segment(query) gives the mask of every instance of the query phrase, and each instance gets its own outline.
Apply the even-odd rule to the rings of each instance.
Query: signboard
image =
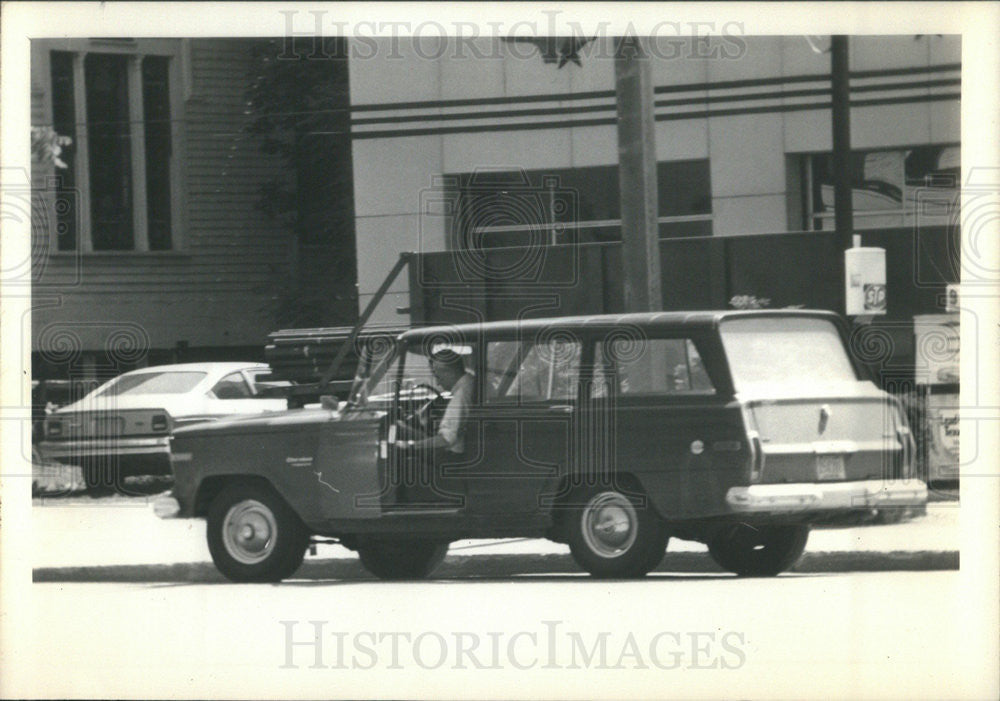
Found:
[[[959,479],[960,436],[959,427],[959,396],[955,394],[931,394],[927,396],[925,433],[926,437],[928,480],[932,482],[939,481],[953,481]]]
[[[959,383],[960,343],[959,315],[955,314],[936,314],[914,316],[915,366],[915,381],[919,384],[933,385],[954,384]]]
[[[845,313],[850,316],[861,316],[884,315],[887,310],[887,298],[885,255],[885,249],[873,247],[856,247],[845,250]]]

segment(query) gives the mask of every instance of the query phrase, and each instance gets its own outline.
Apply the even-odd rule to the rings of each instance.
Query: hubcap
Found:
[[[244,564],[256,564],[267,558],[273,550],[277,528],[275,517],[269,508],[256,500],[245,500],[232,506],[227,513],[222,526],[223,542],[229,554],[236,560]]]
[[[581,524],[583,537],[590,550],[601,557],[612,558],[620,556],[631,548],[637,538],[637,516],[634,506],[627,498],[616,492],[604,492],[591,499],[582,513]]]

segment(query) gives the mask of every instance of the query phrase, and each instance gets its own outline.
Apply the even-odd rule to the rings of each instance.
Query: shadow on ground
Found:
[[[51,568],[40,568],[33,571],[33,582],[221,583],[226,582],[211,563],[192,563]],[[878,552],[828,552],[806,553],[791,571],[798,573],[828,573],[957,570],[959,566],[959,552],[923,552],[901,551],[888,553]],[[562,575],[578,576],[583,573],[568,554],[525,554],[511,555],[449,556],[434,573],[434,579],[460,579],[505,578],[521,576]],[[307,560],[294,576],[295,580],[373,580],[355,558]],[[718,574],[723,573],[705,553],[669,553],[655,572],[659,574]]]

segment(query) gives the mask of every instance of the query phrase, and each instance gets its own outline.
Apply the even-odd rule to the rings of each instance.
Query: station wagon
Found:
[[[413,329],[361,360],[350,399],[335,407],[305,408],[178,429],[171,439],[174,492],[154,505],[160,517],[206,518],[209,549],[220,572],[235,581],[278,581],[296,572],[312,539],[332,539],[359,554],[363,566],[382,579],[427,577],[455,540],[475,538],[539,537],[567,544],[578,566],[597,577],[637,577],[659,566],[670,538],[701,541],[721,568],[745,576],[773,576],[791,567],[804,551],[811,523],[855,511],[925,503],[927,486],[914,478],[914,443],[899,403],[868,380],[847,351],[847,327],[839,316],[816,310],[645,313],[494,322]],[[435,435],[450,396],[436,380],[429,358],[445,350],[458,359],[474,385],[463,424],[461,451],[438,450],[431,461],[403,435]]]

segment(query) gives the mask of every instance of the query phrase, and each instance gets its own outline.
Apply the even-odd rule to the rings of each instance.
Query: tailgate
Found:
[[[791,483],[885,479],[900,479],[909,460],[905,454],[909,445],[908,429],[901,422],[895,401],[887,396],[798,398],[749,401],[745,404],[751,429],[758,434],[763,457],[753,481],[760,483]]]

